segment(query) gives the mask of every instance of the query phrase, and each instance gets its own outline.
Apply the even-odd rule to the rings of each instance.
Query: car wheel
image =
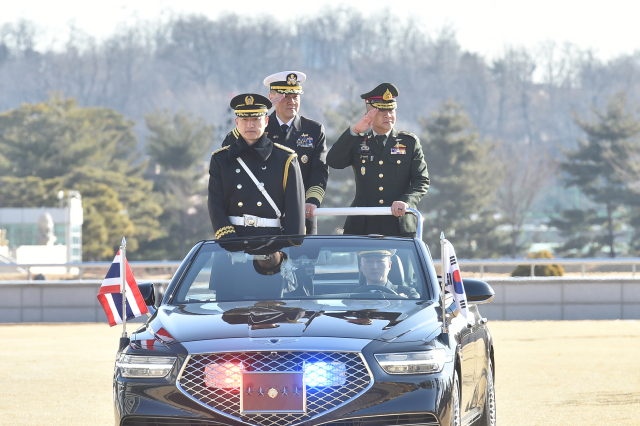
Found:
[[[488,363],[487,376],[487,385],[485,402],[482,416],[478,422],[476,426],[496,426],[496,409],[495,390],[494,386],[493,377],[492,364],[490,359]]]
[[[460,388],[458,375],[457,371],[454,371],[454,379],[453,384],[451,405],[452,407],[452,412],[450,426],[461,426],[461,419],[460,396]]]

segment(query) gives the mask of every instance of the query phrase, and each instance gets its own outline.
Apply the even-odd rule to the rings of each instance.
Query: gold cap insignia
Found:
[[[296,85],[297,81],[297,77],[295,73],[294,75],[293,73],[289,75],[288,74],[287,80],[287,84],[290,85]]]
[[[272,398],[274,398],[278,395],[278,391],[274,388],[271,388],[268,392],[268,396]]]
[[[253,105],[254,101],[254,100],[252,96],[247,96],[245,99],[245,104],[248,105]]]
[[[389,101],[389,100],[393,99],[393,96],[389,90],[390,89],[387,89],[383,96],[383,98],[385,101]]]

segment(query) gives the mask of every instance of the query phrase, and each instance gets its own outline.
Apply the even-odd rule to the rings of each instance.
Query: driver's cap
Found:
[[[377,256],[390,256],[388,257],[395,255],[396,251],[395,249],[385,250],[387,249],[384,250],[378,250],[362,251],[358,253],[359,258],[360,257]]]

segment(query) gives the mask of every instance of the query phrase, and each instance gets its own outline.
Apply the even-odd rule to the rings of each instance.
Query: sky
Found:
[[[435,32],[446,26],[453,29],[462,48],[489,58],[499,55],[508,46],[535,48],[543,42],[553,41],[561,45],[568,41],[583,49],[592,48],[598,57],[605,60],[621,54],[629,54],[640,49],[640,1],[636,0],[458,0],[394,0],[358,0],[270,1],[244,0],[235,2],[215,0],[58,0],[54,2],[38,0],[0,0],[0,26],[23,19],[36,23],[43,31],[39,36],[40,46],[51,45],[67,38],[70,24],[99,40],[109,37],[120,25],[132,24],[140,20],[153,21],[166,19],[173,14],[202,14],[214,18],[225,12],[234,12],[242,16],[254,17],[268,14],[281,21],[312,15],[326,8],[348,5],[359,12],[368,15],[387,9],[400,18],[414,18],[426,26],[427,30]]]

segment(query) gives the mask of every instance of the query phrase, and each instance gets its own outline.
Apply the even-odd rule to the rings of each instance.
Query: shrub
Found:
[[[534,272],[535,276],[564,276],[564,268],[560,265],[553,264],[551,265],[536,265],[534,268]],[[552,255],[547,249],[533,253],[528,253],[527,258],[530,259],[553,259]],[[529,265],[518,265],[511,275],[514,276],[531,276],[531,269]]]

